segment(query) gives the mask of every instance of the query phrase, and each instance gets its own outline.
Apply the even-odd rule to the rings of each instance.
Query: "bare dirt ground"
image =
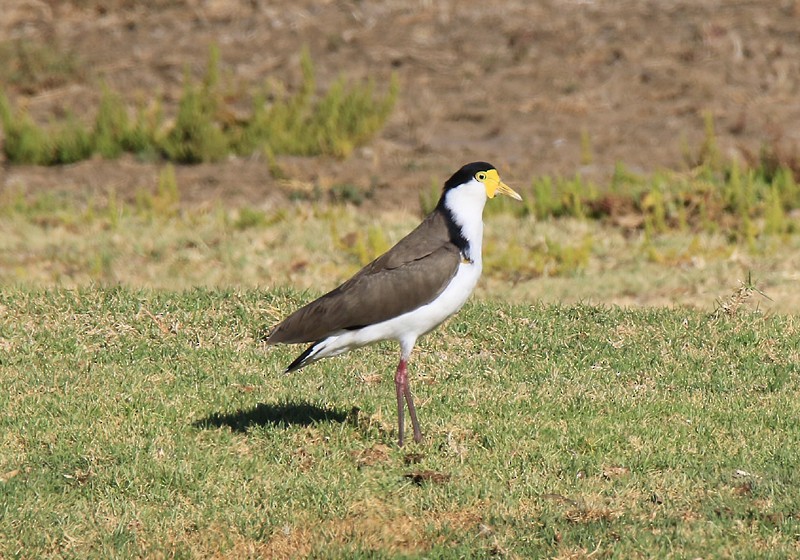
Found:
[[[300,81],[300,49],[307,46],[316,65],[320,89],[342,75],[355,81],[374,77],[379,88],[386,86],[393,71],[399,75],[402,89],[398,105],[380,136],[345,160],[326,158],[279,158],[279,162],[293,181],[280,183],[271,177],[263,157],[232,159],[220,164],[181,167],[177,173],[185,204],[216,202],[270,206],[284,203],[291,185],[317,185],[323,189],[343,182],[374,191],[371,205],[418,208],[418,189],[443,180],[462,163],[479,159],[493,162],[510,184],[526,184],[534,175],[579,173],[602,181],[619,161],[640,171],[684,166],[684,147],[697,147],[703,138],[703,114],[712,113],[725,154],[742,157],[757,153],[761,144],[775,140],[789,146],[800,144],[800,1],[667,0],[443,1],[421,0],[357,1],[133,0],[0,0],[0,40],[40,41],[73,54],[79,68],[71,78],[30,91],[11,91],[12,98],[43,120],[70,111],[91,120],[104,82],[133,102],[163,94],[168,105],[179,99],[185,68],[202,75],[212,43],[221,49],[222,74],[233,90],[253,88],[270,78],[291,87]],[[112,188],[123,195],[155,184],[159,166],[129,157],[116,161],[95,160],[58,168],[3,166],[0,185],[39,189],[68,189],[87,194]],[[581,137],[591,146],[591,162],[582,157]]]

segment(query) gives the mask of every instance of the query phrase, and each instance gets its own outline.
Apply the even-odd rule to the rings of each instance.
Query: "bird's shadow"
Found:
[[[215,412],[193,423],[194,427],[204,429],[219,428],[225,426],[236,432],[246,432],[250,427],[271,425],[284,427],[293,425],[307,426],[320,422],[333,422],[344,423],[351,414],[336,408],[323,407],[307,402],[282,402],[280,403],[260,403],[249,409],[245,409],[232,412]]]

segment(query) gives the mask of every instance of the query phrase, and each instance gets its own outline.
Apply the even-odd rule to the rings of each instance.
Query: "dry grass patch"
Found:
[[[422,512],[415,516],[398,509],[395,504],[370,499],[351,504],[348,515],[340,519],[329,520],[319,524],[300,522],[276,529],[263,550],[273,557],[290,558],[321,554],[326,557],[333,557],[358,550],[379,552],[382,557],[401,554],[422,554],[432,549],[446,546],[450,538],[447,534],[480,533],[483,516],[479,507],[451,511],[433,512]]]

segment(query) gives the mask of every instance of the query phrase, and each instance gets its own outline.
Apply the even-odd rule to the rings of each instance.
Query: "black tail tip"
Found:
[[[283,373],[287,374],[300,369],[312,361],[309,359],[315,348],[317,343],[310,346],[293,361],[286,369]]]

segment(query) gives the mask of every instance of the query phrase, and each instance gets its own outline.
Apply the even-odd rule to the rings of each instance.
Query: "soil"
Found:
[[[340,76],[356,81],[374,78],[379,89],[386,87],[393,72],[400,77],[401,93],[396,109],[378,137],[346,159],[282,157],[277,161],[291,181],[273,178],[263,157],[233,158],[222,163],[180,167],[176,173],[185,204],[284,205],[294,190],[349,184],[372,194],[368,205],[403,207],[418,211],[418,190],[443,181],[463,163],[482,159],[495,164],[509,185],[527,185],[534,176],[580,174],[601,181],[610,175],[617,161],[641,172],[686,166],[687,153],[703,143],[705,113],[712,115],[724,155],[746,159],[754,157],[765,142],[796,148],[800,143],[800,0],[625,0],[477,1],[389,0],[385,1],[189,0],[0,0],[0,41],[39,41],[72,54],[79,68],[65,79],[31,88],[9,87],[12,99],[43,121],[69,111],[92,120],[103,82],[133,102],[164,96],[167,115],[180,95],[185,69],[202,76],[211,44],[220,46],[222,75],[232,91],[246,91],[270,79],[294,88],[300,81],[300,52],[309,48],[321,90]],[[0,183],[4,188],[61,189],[89,195],[111,189],[123,195],[155,185],[161,165],[125,157],[116,161],[93,160],[63,167],[44,168],[3,165]]]

